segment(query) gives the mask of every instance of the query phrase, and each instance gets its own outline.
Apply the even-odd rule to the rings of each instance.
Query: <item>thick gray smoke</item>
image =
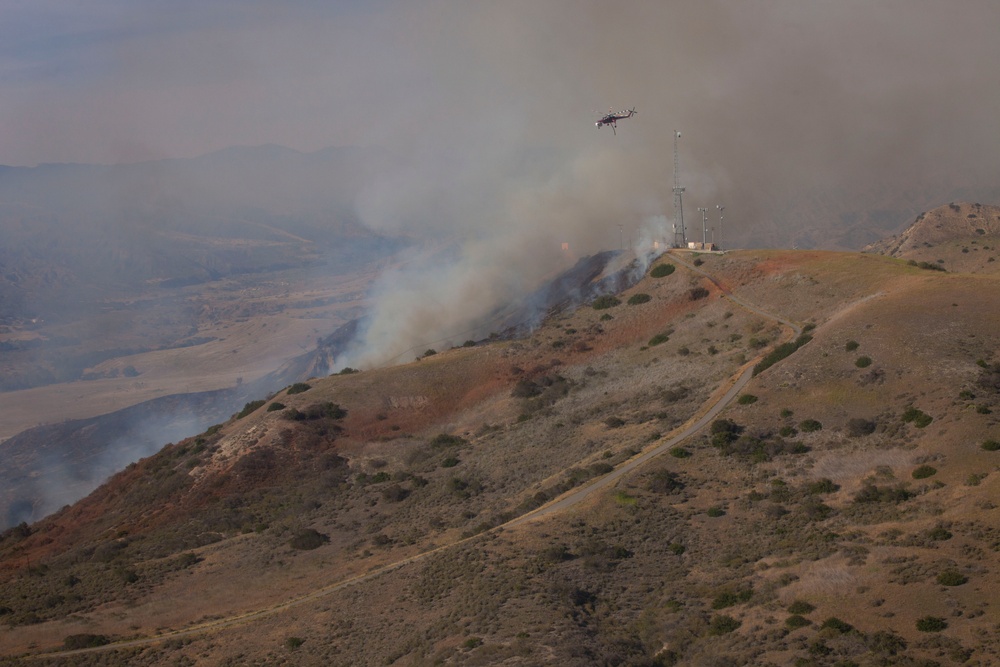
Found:
[[[31,25],[58,27],[29,43],[18,20],[6,22],[0,114],[8,131],[0,141],[0,162],[27,163],[58,160],[112,161],[202,153],[229,145],[277,143],[308,151],[331,145],[380,146],[392,152],[403,166],[368,183],[355,206],[365,225],[426,243],[425,251],[388,270],[377,287],[371,327],[352,363],[382,363],[428,346],[489,333],[482,317],[564,265],[570,256],[671,236],[674,130],[682,130],[681,171],[690,236],[700,239],[699,206],[713,212],[706,225],[717,229],[716,205],[725,205],[726,245],[854,247],[902,226],[920,209],[949,201],[958,192],[988,200],[1000,179],[1000,39],[1000,6],[992,0],[899,0],[804,3],[797,0],[701,1],[513,0],[485,4],[447,0],[310,3],[109,2],[89,16],[47,20],[60,9],[40,3],[11,17]],[[593,123],[609,107],[637,107],[640,115],[620,123],[617,136]]]

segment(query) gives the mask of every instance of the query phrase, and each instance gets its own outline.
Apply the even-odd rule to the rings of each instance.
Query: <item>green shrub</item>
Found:
[[[693,455],[691,452],[681,447],[675,447],[669,450],[670,455],[676,458],[687,458]]]
[[[310,385],[306,383],[299,382],[294,384],[289,387],[287,391],[287,395],[293,395],[297,394],[302,393],[311,389]]]
[[[668,342],[669,338],[668,334],[664,333],[659,333],[652,337],[648,342],[648,346],[652,347],[663,343]]]
[[[600,310],[614,307],[620,305],[621,301],[616,297],[612,295],[604,295],[597,298],[592,302],[591,307],[595,310]]]
[[[650,272],[650,276],[656,278],[665,277],[670,275],[674,272],[676,268],[673,264],[667,263],[662,263],[655,266]]]
[[[711,607],[716,610],[726,608],[747,602],[752,596],[753,592],[750,588],[737,591],[728,591],[721,593],[714,598]]]
[[[868,483],[863,486],[862,489],[855,494],[854,499],[854,503],[897,503],[905,501],[915,496],[915,494],[909,491],[902,486],[891,487],[881,487]]]
[[[849,352],[857,350],[859,346],[858,342],[854,340],[849,340],[845,345],[845,350]]]
[[[468,441],[460,436],[452,435],[445,433],[440,433],[429,442],[432,448],[438,449],[446,447],[455,447],[467,445]]]
[[[279,402],[272,402],[267,406],[266,412],[270,412],[283,410],[287,407],[285,405]]]
[[[832,629],[842,634],[845,634],[853,630],[853,626],[836,617],[830,617],[823,622],[820,629]]]
[[[948,627],[947,623],[944,618],[930,616],[926,616],[916,621],[916,630],[923,632],[938,632],[942,631]]]
[[[740,627],[742,622],[728,615],[714,615],[709,624],[708,634],[714,636],[731,633]]]
[[[800,615],[792,615],[787,618],[785,622],[786,626],[793,630],[811,625],[812,621]]]
[[[70,635],[64,638],[64,650],[76,650],[89,648],[93,648],[106,645],[110,643],[110,639],[104,635],[84,633],[85,634],[78,634]]]
[[[288,637],[285,641],[285,646],[290,650],[294,650],[300,647],[304,642],[304,640],[298,637]]]
[[[763,358],[754,368],[753,375],[756,375],[789,356],[813,339],[807,334],[803,333],[793,342],[784,343],[778,346]]]
[[[612,416],[604,419],[604,424],[609,428],[620,428],[626,424],[625,420],[622,419],[616,416]]]
[[[714,506],[709,508],[706,512],[707,516],[714,518],[720,517],[725,515],[726,513],[722,508],[717,506]]]
[[[441,466],[445,468],[456,467],[459,463],[459,459],[453,457],[449,457],[442,460]]]
[[[242,419],[255,411],[267,402],[264,400],[255,400],[245,404],[242,410],[237,414],[236,419]]]
[[[345,367],[339,371],[337,375],[347,375],[360,373],[361,371],[357,369],[350,367]]]
[[[809,494],[815,495],[833,493],[840,489],[840,486],[827,478],[823,478],[809,484],[806,489]]]
[[[754,395],[750,394],[741,394],[737,400],[738,404],[743,405],[747,405],[755,403],[758,399],[758,397]]]
[[[968,578],[956,570],[945,570],[937,575],[937,583],[944,586],[958,586],[964,584],[968,581]]]
[[[1000,442],[990,439],[985,441],[981,444],[981,448],[986,451],[996,451],[1000,450]]]
[[[670,543],[667,548],[675,555],[682,555],[686,551],[686,547],[679,543]]]
[[[782,437],[793,437],[799,433],[794,427],[785,425],[779,429],[779,435]]]
[[[808,419],[799,423],[799,429],[804,432],[813,432],[821,430],[823,428],[821,423],[819,421],[812,419]]]
[[[876,423],[862,418],[853,418],[848,421],[847,428],[847,432],[848,436],[853,438],[866,436],[872,434],[876,429]]]
[[[684,489],[685,485],[676,473],[666,469],[662,469],[652,473],[649,477],[648,488],[652,493],[672,494]]]
[[[628,305],[638,305],[643,304],[649,302],[652,298],[649,294],[643,293],[638,293],[631,296],[627,301]]]
[[[944,527],[939,525],[927,531],[926,534],[927,538],[936,541],[944,541],[950,539],[954,535]]]
[[[915,479],[924,479],[932,476],[936,474],[937,469],[931,466],[927,465],[922,465],[915,469],[912,473],[912,477]]]
[[[799,600],[795,600],[786,610],[791,614],[798,615],[810,613],[815,610],[815,606],[805,601]]]
[[[855,366],[859,368],[864,368],[870,366],[872,362],[871,358],[867,356],[861,356],[855,360]]]
[[[699,286],[699,287],[692,288],[689,292],[689,299],[692,301],[703,299],[708,297],[710,293],[708,289]]]
[[[910,405],[904,412],[902,416],[902,421],[906,423],[912,423],[919,428],[923,428],[930,424],[934,419],[922,411]]]
[[[289,542],[289,546],[298,550],[310,550],[315,549],[330,541],[329,536],[321,533],[311,528],[307,528],[299,531]]]

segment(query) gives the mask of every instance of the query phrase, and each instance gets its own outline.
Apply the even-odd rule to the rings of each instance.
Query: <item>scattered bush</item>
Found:
[[[676,267],[672,264],[668,263],[662,263],[655,266],[650,272],[650,276],[656,278],[665,277],[674,273]]]
[[[916,621],[916,630],[923,632],[938,632],[942,631],[948,627],[947,623],[944,618],[930,616],[926,616]]]
[[[867,356],[860,356],[855,361],[855,366],[859,368],[864,368],[870,366],[872,362],[871,358]]]
[[[981,444],[981,448],[986,451],[996,451],[1000,450],[1000,442],[990,439],[985,441]]]
[[[452,457],[447,457],[441,462],[441,467],[445,468],[449,468],[457,466],[460,462],[458,458]]]
[[[922,465],[915,469],[912,473],[912,477],[915,479],[924,479],[932,476],[937,473],[937,469],[931,466],[927,465]]]
[[[297,394],[302,393],[311,389],[311,385],[304,383],[300,382],[294,384],[289,387],[287,391],[287,395],[293,395]]]
[[[967,583],[968,578],[956,570],[945,570],[937,575],[937,583],[944,586],[958,586]]]
[[[749,405],[754,403],[758,400],[757,396],[750,394],[741,394],[737,400],[738,404],[743,405]]]
[[[709,508],[706,512],[707,516],[714,518],[720,517],[725,515],[727,513],[722,508],[717,506],[714,506]]]
[[[675,447],[669,450],[670,455],[676,458],[687,458],[693,455],[691,452],[681,447]]]
[[[643,304],[649,302],[652,298],[649,294],[643,293],[638,293],[631,296],[627,301],[628,305],[638,305]]]
[[[594,310],[599,310],[611,308],[620,305],[621,301],[616,297],[612,295],[603,295],[594,300],[591,305]]]
[[[268,405],[266,412],[271,412],[283,410],[287,407],[285,405],[279,402],[273,402]]]
[[[285,646],[290,650],[294,650],[300,647],[304,642],[304,640],[298,637],[288,637],[285,641]]]
[[[859,343],[854,340],[849,340],[845,345],[845,350],[849,352],[857,350],[859,347]]]

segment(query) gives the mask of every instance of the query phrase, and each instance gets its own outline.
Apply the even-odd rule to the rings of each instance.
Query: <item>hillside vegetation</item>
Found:
[[[403,366],[312,380],[253,403],[228,421],[130,466],[84,500],[34,525],[9,529],[0,541],[2,650],[16,664],[24,655],[78,649],[84,652],[32,659],[32,664],[567,665],[986,665],[1000,661],[996,519],[1000,457],[1000,364],[996,313],[1000,311],[1000,284],[992,271],[927,270],[905,257],[826,252],[740,251],[719,255],[665,254],[641,282],[611,302],[555,313],[529,338],[445,350]],[[665,451],[566,508],[515,520],[618,471],[641,453],[666,445]],[[727,407],[694,435],[674,444],[672,438],[722,400]],[[751,369],[770,352],[793,341],[794,349],[754,375]],[[980,243],[1000,243],[992,226]]]

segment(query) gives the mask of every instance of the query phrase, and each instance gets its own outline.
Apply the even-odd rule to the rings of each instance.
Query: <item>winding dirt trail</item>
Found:
[[[480,538],[491,533],[560,514],[609,487],[647,462],[663,454],[698,432],[707,425],[736,398],[753,376],[753,368],[763,354],[744,365],[712,396],[690,420],[680,427],[667,439],[628,460],[611,472],[588,483],[567,492],[553,501],[482,533],[452,542],[326,586],[309,593],[266,608],[211,621],[180,630],[165,632],[156,636],[123,641],[92,648],[36,654],[22,658],[40,658],[63,657],[157,644],[168,640],[190,637],[246,624],[308,603],[349,587],[375,578]],[[756,314],[788,327],[792,338],[801,334],[801,326],[759,308],[730,293],[714,277],[680,257],[678,253],[670,252],[671,259],[711,281],[731,302]]]

